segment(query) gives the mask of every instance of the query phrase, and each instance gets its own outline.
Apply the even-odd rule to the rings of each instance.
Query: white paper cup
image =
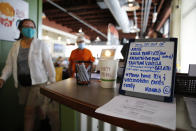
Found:
[[[99,60],[100,75],[101,83],[101,87],[106,88],[115,88],[116,86],[117,73],[118,67],[118,62],[120,61],[116,60]]]

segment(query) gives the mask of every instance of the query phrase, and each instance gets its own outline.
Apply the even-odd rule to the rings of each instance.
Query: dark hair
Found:
[[[22,19],[24,20],[19,20],[19,22],[18,27],[17,27],[20,32],[19,38],[18,38],[14,40],[19,40],[23,38],[23,36],[21,32],[22,26],[25,21],[31,21],[34,25],[35,29],[36,27],[36,25],[34,21],[30,19]]]

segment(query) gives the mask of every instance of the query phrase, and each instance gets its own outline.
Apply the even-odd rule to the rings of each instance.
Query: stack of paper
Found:
[[[101,107],[96,110],[95,112],[112,116],[126,119],[131,120],[132,120],[143,123],[147,123],[157,125],[166,128],[174,130],[176,129],[176,103],[168,103],[155,101],[144,99],[137,98],[128,96],[124,96],[120,95],[113,98],[113,99]]]

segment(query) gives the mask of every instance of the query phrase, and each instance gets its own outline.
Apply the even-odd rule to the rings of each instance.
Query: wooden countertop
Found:
[[[49,97],[55,100],[60,103],[65,105],[75,110],[90,116],[98,119],[112,124],[133,131],[165,131],[169,130],[158,126],[147,124],[139,123],[135,121],[118,118],[105,115],[101,114],[95,113],[95,110],[99,107],[105,104],[109,101],[115,96],[118,95],[118,89],[116,88],[104,88],[100,87],[100,83],[99,80],[91,80],[90,84],[88,85],[77,85],[76,83],[76,79],[74,78],[71,78],[64,80],[47,86],[40,89],[40,92],[48,97]],[[190,122],[187,115],[187,111],[184,104],[183,97],[181,96],[177,96],[177,108],[176,106],[177,114],[177,130],[182,131],[189,131],[193,130],[190,126]]]

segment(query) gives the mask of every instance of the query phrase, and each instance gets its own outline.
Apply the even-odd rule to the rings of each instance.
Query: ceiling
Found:
[[[108,8],[104,9],[101,9],[99,5],[96,3],[99,2],[104,3],[103,0],[48,0],[56,4],[57,6],[53,4],[47,0],[43,0],[43,11],[45,14],[48,20],[67,28],[67,32],[74,34],[77,33],[80,28],[82,28],[82,30],[85,34],[91,40],[95,40],[98,35],[102,40],[106,40],[107,39],[100,34],[105,34],[107,37],[107,28],[109,23],[111,23],[118,28],[118,24],[111,12]],[[171,12],[171,1],[173,0],[152,0],[152,3],[150,9],[149,16],[147,24],[147,29],[151,27],[155,28],[157,30],[161,29],[160,28],[169,16]],[[142,3],[145,3],[146,0],[134,0],[139,3],[140,7],[136,12],[137,20],[137,24],[140,29],[141,29],[143,17],[141,17],[144,12],[142,12]],[[123,33],[122,30],[118,30],[119,35],[119,39],[122,39],[123,37],[128,38],[135,38],[136,34],[137,33]],[[155,23],[152,23],[153,13],[155,10],[159,14]],[[134,19],[134,15],[133,12],[127,12],[128,18],[130,19]],[[71,16],[70,15],[70,14],[77,17],[80,21],[77,20]],[[86,23],[88,26],[84,25],[86,24],[81,23],[81,21]],[[57,8],[58,5],[59,7],[63,7],[61,9]],[[89,24],[90,26],[92,28],[89,28]]]

